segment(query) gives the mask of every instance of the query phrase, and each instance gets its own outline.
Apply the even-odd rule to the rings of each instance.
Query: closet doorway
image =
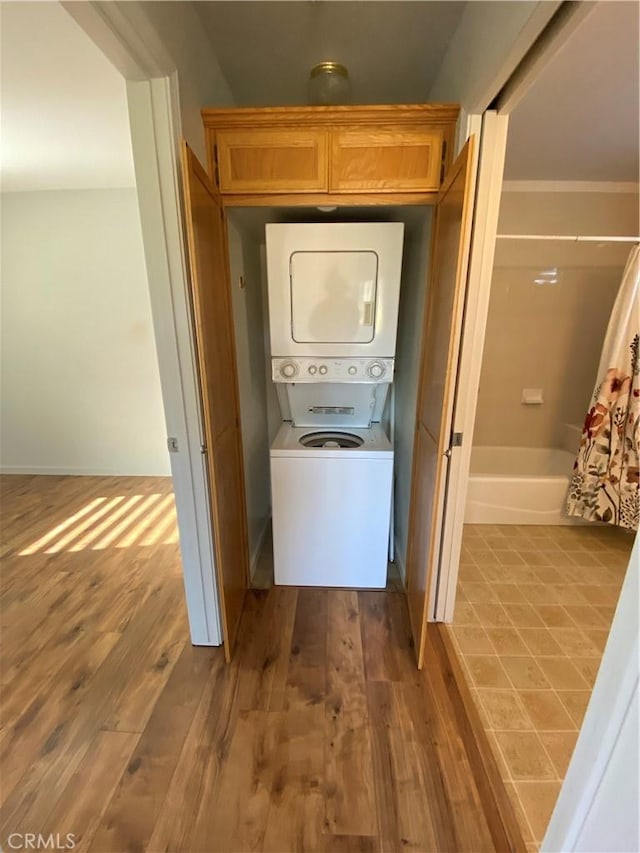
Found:
[[[183,143],[183,173],[185,177],[185,204],[196,336],[202,394],[213,530],[218,531],[216,539],[216,566],[226,658],[230,659],[240,620],[245,589],[249,578],[249,550],[242,440],[240,429],[241,412],[228,271],[224,259],[228,254],[226,219],[222,204],[237,205],[235,198],[219,198],[202,167]],[[437,571],[437,560],[453,402],[473,207],[475,166],[473,137],[450,168],[438,193],[415,192],[412,204],[434,203],[436,223],[430,245],[431,269],[420,284],[429,294],[422,331],[422,354],[418,382],[422,387],[418,405],[422,408],[413,455],[412,509],[409,518],[406,579],[418,664],[421,669],[426,627]],[[376,206],[396,200],[393,193],[368,202]],[[248,199],[239,206],[263,206],[264,198]],[[348,211],[349,200],[336,199]],[[302,194],[298,206],[309,203]]]

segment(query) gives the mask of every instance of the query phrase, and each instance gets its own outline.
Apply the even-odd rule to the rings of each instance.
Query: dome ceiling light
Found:
[[[308,83],[310,102],[314,105],[334,105],[347,104],[350,99],[350,83],[348,71],[344,65],[335,62],[327,61],[316,65],[311,69]]]

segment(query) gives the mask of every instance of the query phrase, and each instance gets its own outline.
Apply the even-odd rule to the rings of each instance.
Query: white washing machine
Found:
[[[385,588],[387,575],[387,560],[393,467],[393,449],[382,427],[374,422],[369,428],[324,429],[320,427],[296,427],[284,422],[277,435],[270,450],[275,578],[275,584],[330,587]]]

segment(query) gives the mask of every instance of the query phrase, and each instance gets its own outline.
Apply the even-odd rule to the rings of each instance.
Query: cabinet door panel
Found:
[[[366,131],[360,130],[335,131],[332,135],[332,157],[330,189],[334,191],[435,191],[439,188],[443,138],[443,130],[431,128],[427,130]]]
[[[264,130],[260,131],[222,131],[217,134],[218,163],[220,191],[224,193],[255,193],[327,191],[327,131],[313,131],[298,130],[286,131]]]

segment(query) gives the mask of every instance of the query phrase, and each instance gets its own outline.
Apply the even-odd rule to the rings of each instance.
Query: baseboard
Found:
[[[527,848],[510,799],[501,776],[477,708],[472,697],[457,654],[447,627],[444,623],[430,623],[428,631],[429,638],[440,659],[448,692],[452,702],[464,745],[480,796],[488,825],[497,850],[515,853],[526,853]]]
[[[126,477],[171,477],[171,470],[162,473],[140,472],[125,472],[120,469],[104,468],[90,468],[56,467],[0,465],[0,474],[24,475],[63,476],[93,476]]]
[[[394,551],[394,561],[398,567],[403,586],[406,588],[406,564],[404,558],[398,549],[396,544]]]
[[[258,537],[256,544],[250,557],[250,580],[253,581],[257,567],[257,563],[260,555],[265,536],[269,528],[271,521],[271,514],[266,519],[262,529]]]

